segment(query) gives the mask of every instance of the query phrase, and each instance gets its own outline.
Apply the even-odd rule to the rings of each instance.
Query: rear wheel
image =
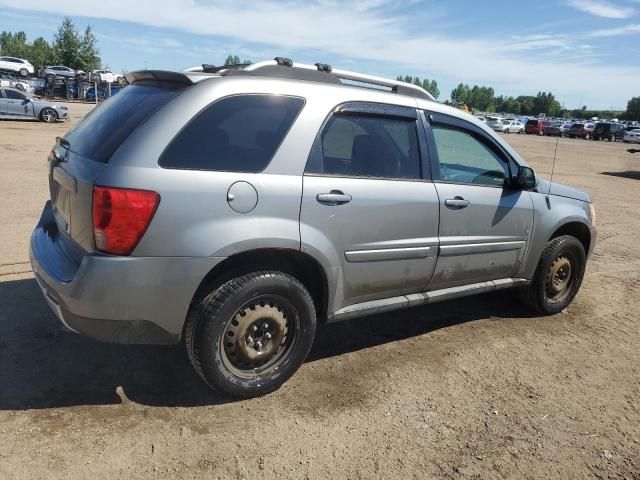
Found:
[[[54,109],[50,108],[46,108],[41,111],[40,115],[40,119],[45,122],[48,123],[54,123],[58,118],[57,112]]]
[[[566,235],[550,240],[544,250],[531,283],[526,287],[520,289],[520,298],[526,306],[541,313],[549,315],[558,313],[563,310],[572,302],[580,287],[583,278],[586,261],[586,256],[584,248],[580,241],[574,237]]]
[[[313,300],[302,283],[290,275],[281,272],[265,271],[252,273],[234,278],[212,291],[199,302],[193,305],[185,326],[185,336],[188,355],[196,371],[211,388],[238,397],[254,397],[277,390],[302,364],[312,346],[316,325],[316,315]]]

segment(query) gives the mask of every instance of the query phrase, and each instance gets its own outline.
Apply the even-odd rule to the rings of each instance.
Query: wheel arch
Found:
[[[241,252],[228,257],[208,272],[200,283],[193,296],[191,306],[198,302],[212,290],[232,278],[249,273],[264,270],[274,270],[289,274],[297,278],[307,289],[313,299],[319,322],[324,322],[327,316],[328,296],[328,283],[326,273],[320,263],[310,255],[298,250],[283,248],[264,248]]]
[[[590,251],[592,241],[590,228],[584,223],[580,221],[570,221],[558,227],[549,238],[549,241],[560,236],[567,235],[573,236],[579,240],[583,246],[585,251],[585,254],[588,255]]]

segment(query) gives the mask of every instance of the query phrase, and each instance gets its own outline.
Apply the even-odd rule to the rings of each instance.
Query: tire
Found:
[[[14,88],[15,88],[23,92],[25,91],[25,87],[20,83],[16,83]]]
[[[526,306],[542,314],[551,315],[558,313],[568,307],[575,297],[581,285],[586,264],[586,256],[584,248],[581,242],[573,236],[565,235],[553,239],[548,242],[542,254],[530,285],[519,289],[519,297]]]
[[[39,117],[41,121],[48,123],[54,123],[56,122],[58,118],[58,114],[57,113],[54,109],[48,107],[43,109],[40,113]]]
[[[277,271],[261,271],[240,276],[226,282],[192,305],[185,326],[185,341],[188,355],[197,373],[212,389],[233,396],[247,398],[259,396],[275,391],[293,375],[304,361],[312,345],[316,327],[316,314],[313,300],[304,285],[293,276]],[[263,349],[262,341],[268,348]]]
[[[27,69],[23,68],[19,69],[19,72],[18,72],[21,77],[27,77],[29,73]]]

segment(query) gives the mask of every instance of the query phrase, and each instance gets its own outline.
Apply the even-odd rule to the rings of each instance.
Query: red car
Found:
[[[541,135],[543,132],[543,123],[541,120],[535,119],[531,119],[526,122],[525,126],[525,130],[524,130],[526,134],[536,134]]]

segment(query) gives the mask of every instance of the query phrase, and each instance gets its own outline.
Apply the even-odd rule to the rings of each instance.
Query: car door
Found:
[[[23,116],[33,117],[33,105],[28,100],[26,95],[13,89],[5,89],[6,105],[7,116],[25,117]]]
[[[425,290],[434,270],[437,251],[438,217],[439,213],[438,198],[433,184],[429,179],[426,143],[423,136],[417,135],[420,121],[414,108],[362,103],[342,104],[332,112],[319,133],[309,158],[304,176],[300,219],[301,249],[323,260],[335,290],[330,293],[330,309],[334,310],[357,303]]]
[[[425,123],[430,152],[433,179],[440,201],[439,254],[430,289],[444,288],[510,277],[514,275],[523,260],[533,225],[533,203],[529,192],[510,188],[510,180],[516,169],[516,164],[492,137],[479,127],[463,120],[439,114],[432,114],[430,124]]]

